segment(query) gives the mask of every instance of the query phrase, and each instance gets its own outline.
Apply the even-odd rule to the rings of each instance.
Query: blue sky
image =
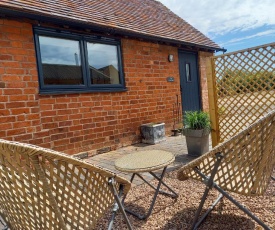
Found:
[[[182,18],[222,47],[227,48],[227,52],[231,52],[256,46],[273,42],[275,42],[275,0],[206,0],[158,0],[161,2],[171,10]]]

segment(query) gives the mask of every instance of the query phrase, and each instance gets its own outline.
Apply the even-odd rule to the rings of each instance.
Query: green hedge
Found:
[[[227,70],[224,74],[217,82],[218,92],[219,96],[225,96],[237,94],[241,93],[245,93],[254,92],[274,90],[275,88],[275,73],[273,72],[263,71],[255,73],[246,71],[235,71]]]

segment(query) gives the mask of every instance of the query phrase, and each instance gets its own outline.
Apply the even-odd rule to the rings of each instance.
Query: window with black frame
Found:
[[[39,75],[40,89],[41,93],[85,92],[100,91],[125,91],[125,87],[122,68],[121,59],[120,42],[116,40],[97,36],[87,36],[76,34],[58,32],[42,29],[35,29],[35,37],[37,57]]]

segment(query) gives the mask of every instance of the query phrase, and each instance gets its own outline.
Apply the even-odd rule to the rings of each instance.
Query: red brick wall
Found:
[[[16,21],[0,19],[0,122],[1,126],[0,133],[0,138],[27,141],[31,140],[35,138],[35,133],[41,133],[40,107],[38,97],[38,82],[32,30],[31,24]],[[44,140],[39,143],[45,142]]]
[[[138,137],[140,124],[148,122],[155,122],[162,121],[167,123],[167,132],[172,120],[172,106],[179,89],[179,82],[177,58],[171,63],[166,60],[169,53],[177,57],[177,48],[133,40],[122,39],[122,46],[123,60],[127,92],[75,94],[40,96],[38,92],[38,80],[32,29],[32,24],[2,19],[0,23],[0,44],[1,50],[0,61],[0,121],[1,125],[0,138],[27,142],[54,149],[71,153],[100,149],[106,147],[113,149],[139,141]],[[169,76],[175,77],[175,82],[169,83],[165,79]]]
[[[124,70],[127,92],[70,94],[58,95],[39,95],[39,88],[32,28],[30,23],[12,20],[0,19],[0,122],[1,126],[0,133],[0,138],[31,143],[71,154],[86,151],[93,155],[96,150],[104,148],[112,149],[139,142],[139,128],[141,124],[151,122],[166,122],[166,134],[170,134],[173,123],[173,105],[176,99],[176,94],[180,95],[178,64],[178,51],[176,47],[128,39],[122,39],[122,49]],[[168,62],[168,54],[174,54],[174,62]],[[167,82],[168,75],[174,77],[175,82]]]

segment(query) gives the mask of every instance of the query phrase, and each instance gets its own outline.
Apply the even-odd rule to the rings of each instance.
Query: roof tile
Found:
[[[92,26],[94,25],[99,26],[112,28],[122,32],[130,32],[138,35],[140,34],[174,41],[182,43],[188,43],[208,47],[214,49],[221,49],[218,45],[177,15],[171,11],[160,2],[153,0],[26,0],[0,0],[0,9],[9,9],[40,16],[39,15],[71,21],[77,22]]]

